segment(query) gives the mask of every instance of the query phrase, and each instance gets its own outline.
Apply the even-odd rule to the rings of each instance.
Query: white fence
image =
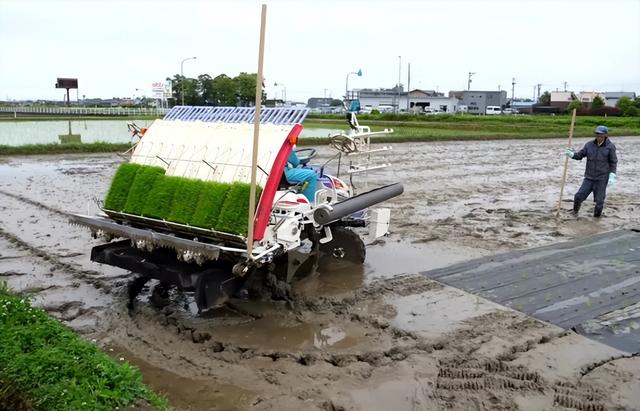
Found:
[[[15,117],[19,114],[52,115],[57,115],[90,116],[94,115],[99,116],[163,116],[170,110],[163,108],[133,108],[111,107],[100,108],[84,107],[49,107],[27,106],[0,106],[0,112],[13,113]]]

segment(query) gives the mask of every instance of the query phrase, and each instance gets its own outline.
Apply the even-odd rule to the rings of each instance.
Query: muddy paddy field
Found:
[[[562,217],[555,219],[563,163],[563,140],[544,140],[399,144],[383,158],[394,166],[368,175],[370,186],[402,181],[406,192],[386,204],[392,209],[392,233],[368,248],[367,262],[361,267],[324,266],[319,272],[296,283],[294,303],[234,301],[225,308],[197,316],[191,297],[175,294],[169,304],[155,304],[148,289],[143,292],[133,313],[126,309],[126,287],[131,275],[123,270],[90,262],[89,253],[95,242],[87,230],[67,224],[67,213],[95,213],[94,198],[102,199],[121,158],[115,155],[67,155],[0,159],[0,278],[16,291],[32,293],[34,302],[118,359],[123,358],[140,367],[148,385],[167,396],[171,404],[182,410],[290,410],[575,409],[579,410],[640,409],[640,359],[427,278],[417,273],[473,258],[511,250],[551,244],[615,229],[640,226],[640,163],[636,160],[640,138],[614,138],[619,154],[618,184],[609,190],[604,219],[593,220],[591,199],[586,203],[578,220],[568,213],[571,198],[580,183],[585,164],[571,160]],[[319,161],[329,158],[330,150],[321,147]],[[364,187],[362,180],[354,177],[356,187]],[[587,141],[579,138],[576,147]]]

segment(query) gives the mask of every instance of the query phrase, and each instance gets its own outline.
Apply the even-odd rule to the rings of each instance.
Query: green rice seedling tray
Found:
[[[137,171],[143,166],[133,163],[126,163],[119,166],[114,177],[110,188],[104,202],[104,207],[108,209],[120,212],[120,211],[124,210],[130,189],[136,176]]]

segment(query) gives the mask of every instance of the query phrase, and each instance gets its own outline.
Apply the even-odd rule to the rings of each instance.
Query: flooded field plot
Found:
[[[364,267],[325,268],[295,284],[293,303],[266,301],[237,301],[205,315],[195,316],[192,297],[174,293],[169,302],[160,303],[152,298],[153,283],[143,291],[133,312],[126,309],[126,287],[130,273],[89,261],[90,248],[100,243],[90,238],[89,231],[67,224],[67,212],[94,213],[94,198],[102,199],[121,158],[115,155],[72,155],[0,159],[0,278],[14,290],[32,293],[35,303],[112,354],[140,366],[148,385],[166,394],[174,407],[195,410],[317,410],[546,409],[563,408],[583,410],[637,409],[640,402],[640,359],[470,294],[422,277],[417,273],[504,251],[544,245],[640,224],[640,164],[634,158],[640,150],[639,138],[614,138],[619,154],[618,184],[609,190],[604,219],[594,220],[590,200],[577,220],[568,213],[571,197],[580,184],[584,163],[572,161],[561,218],[554,219],[563,164],[563,140],[398,144],[386,157],[393,167],[368,174],[370,187],[401,180],[406,193],[387,203],[392,210],[392,233],[369,248]],[[321,148],[318,162],[330,158],[329,149]],[[363,189],[364,183],[354,176],[355,186]]]

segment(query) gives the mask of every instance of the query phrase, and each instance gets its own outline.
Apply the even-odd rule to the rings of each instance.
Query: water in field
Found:
[[[29,144],[74,143],[89,143],[99,141],[113,143],[128,143],[132,140],[127,128],[127,123],[133,122],[140,127],[149,127],[154,120],[56,120],[52,121],[0,121],[0,145],[20,146]],[[304,128],[301,137],[326,137],[341,130],[318,128]]]
[[[31,144],[43,144],[77,142],[89,143],[100,141],[114,143],[127,143],[131,141],[131,136],[127,128],[127,123],[133,122],[140,127],[148,127],[154,120],[91,120],[87,121],[61,120],[54,121],[0,121],[0,145],[17,146]]]

